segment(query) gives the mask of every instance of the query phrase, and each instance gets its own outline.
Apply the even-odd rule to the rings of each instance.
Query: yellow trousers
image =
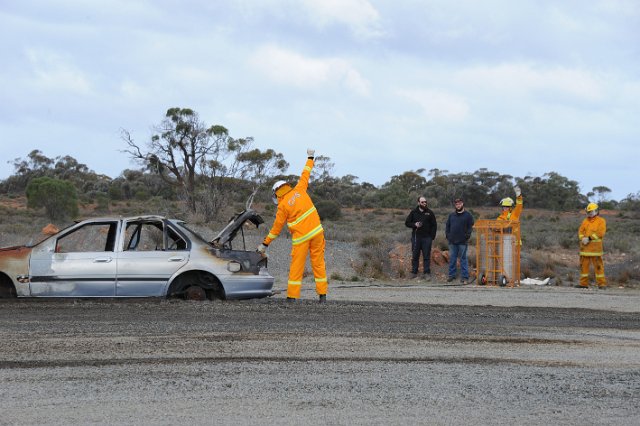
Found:
[[[604,264],[602,256],[580,256],[580,285],[585,287],[589,285],[589,277],[590,265],[593,264],[594,266],[596,283],[599,287],[603,287],[607,285],[604,270]]]
[[[287,297],[296,299],[300,298],[302,281],[303,277],[307,254],[309,254],[316,285],[316,291],[318,295],[327,295],[328,284],[324,257],[325,249],[325,243],[324,234],[321,233],[306,241],[292,246],[291,259],[287,293]]]

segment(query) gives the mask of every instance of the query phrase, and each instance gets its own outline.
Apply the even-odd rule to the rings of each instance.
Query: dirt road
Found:
[[[301,301],[288,305],[281,294],[268,299],[236,302],[198,302],[143,300],[0,300],[0,394],[2,401],[1,424],[434,424],[640,424],[640,292],[612,289],[607,291],[545,288],[525,289],[489,289],[473,287],[361,285],[334,285],[327,305],[318,305],[308,284]]]

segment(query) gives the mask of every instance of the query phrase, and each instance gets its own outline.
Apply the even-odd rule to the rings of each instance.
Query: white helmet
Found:
[[[277,206],[278,202],[276,194],[276,191],[280,188],[285,185],[287,185],[287,182],[282,180],[278,180],[280,181],[275,182],[272,188],[272,199],[275,205],[276,204]]]

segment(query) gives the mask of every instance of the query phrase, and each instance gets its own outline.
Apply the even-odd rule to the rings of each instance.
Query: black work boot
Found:
[[[291,303],[296,301],[296,299],[291,297],[287,297],[287,299],[286,299],[288,303]]]
[[[326,295],[319,295],[319,303],[326,303]]]

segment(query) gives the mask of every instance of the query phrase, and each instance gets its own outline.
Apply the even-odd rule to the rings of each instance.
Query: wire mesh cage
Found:
[[[476,232],[476,261],[478,284],[482,285],[519,286],[520,282],[520,223],[500,220],[493,220],[481,219],[475,222],[474,228]]]

